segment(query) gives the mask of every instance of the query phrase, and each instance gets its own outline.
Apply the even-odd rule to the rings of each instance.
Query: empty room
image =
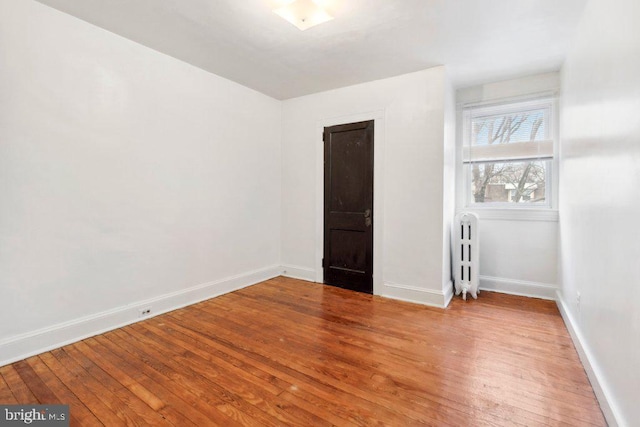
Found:
[[[640,231],[634,219],[640,211],[640,1],[631,0],[0,0],[0,425],[105,426],[371,426],[635,426],[640,420]]]

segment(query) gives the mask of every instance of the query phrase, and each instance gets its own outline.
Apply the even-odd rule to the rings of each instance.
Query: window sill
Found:
[[[477,208],[468,208],[458,211],[466,211],[475,213],[479,216],[481,220],[495,220],[518,221],[534,221],[555,222],[559,222],[559,211],[555,209],[515,208]]]

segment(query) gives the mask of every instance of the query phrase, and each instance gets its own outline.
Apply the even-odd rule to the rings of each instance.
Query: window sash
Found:
[[[463,164],[473,163],[534,160],[544,160],[553,158],[554,150],[554,145],[553,140],[545,140],[541,141],[532,141],[502,144],[481,145],[473,146],[463,146]]]

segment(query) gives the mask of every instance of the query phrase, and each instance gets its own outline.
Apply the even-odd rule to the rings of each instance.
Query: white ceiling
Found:
[[[446,65],[455,85],[459,87],[560,69],[572,35],[587,0],[324,0],[335,20],[302,32],[272,12],[283,0],[37,0],[48,5],[154,49],[279,99],[284,99],[419,70],[438,65]]]

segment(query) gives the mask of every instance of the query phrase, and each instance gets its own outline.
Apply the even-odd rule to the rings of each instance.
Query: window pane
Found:
[[[471,203],[547,204],[546,195],[546,170],[549,166],[547,161],[526,161],[524,162],[502,162],[471,164],[466,165],[471,181]]]
[[[494,115],[487,115],[473,118],[471,130],[472,134],[471,144],[476,146],[534,141],[539,141],[547,138],[547,129],[546,116],[548,118],[547,109],[543,108],[514,113]]]

